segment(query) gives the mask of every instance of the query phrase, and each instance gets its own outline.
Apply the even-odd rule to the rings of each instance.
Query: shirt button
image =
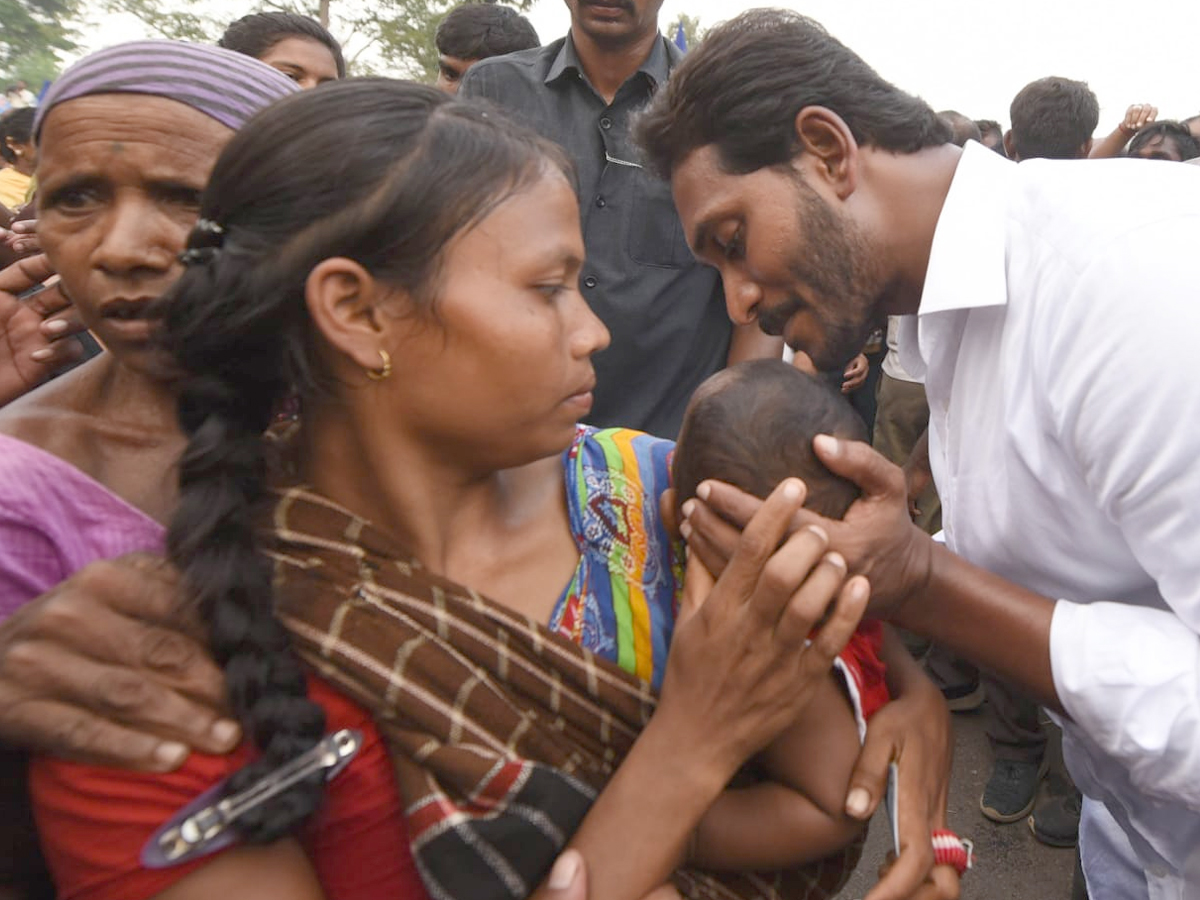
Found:
[[[599,281],[593,276],[588,276],[583,279],[583,283],[585,287],[591,289],[596,287]]]
[[[612,121],[609,117],[605,116],[600,119],[599,123],[602,129],[607,130],[611,129],[612,125]]]
[[[606,207],[607,203],[604,197],[597,197],[595,204],[597,207],[602,208]]]

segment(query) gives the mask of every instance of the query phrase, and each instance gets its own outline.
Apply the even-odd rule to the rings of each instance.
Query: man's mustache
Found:
[[[785,301],[770,309],[760,308],[757,313],[757,321],[761,330],[770,336],[781,336],[790,318],[804,307],[804,301],[794,295],[790,295]]]

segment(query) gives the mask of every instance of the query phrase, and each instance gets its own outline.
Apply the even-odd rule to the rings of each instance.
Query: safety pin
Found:
[[[364,738],[361,731],[346,729],[328,735],[313,747],[264,776],[246,789],[234,795],[222,796],[227,779],[196,798],[157,830],[144,847],[141,856],[142,864],[148,868],[165,868],[214,852],[238,841],[238,835],[233,826],[241,816],[304,779],[323,771],[326,782],[331,780],[345,768],[361,748]]]

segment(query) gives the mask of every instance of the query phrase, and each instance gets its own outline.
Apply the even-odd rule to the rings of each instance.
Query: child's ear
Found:
[[[676,492],[674,488],[667,488],[660,496],[659,503],[661,519],[668,534],[672,540],[677,541],[683,540],[679,529],[679,523],[676,511]]]

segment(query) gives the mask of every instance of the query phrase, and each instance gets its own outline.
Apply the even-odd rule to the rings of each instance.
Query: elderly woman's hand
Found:
[[[34,388],[56,371],[80,358],[84,352],[78,342],[69,339],[85,329],[59,288],[52,268],[44,254],[20,260],[0,272],[0,405],[7,403]]]
[[[163,772],[181,765],[190,747],[213,753],[230,751],[240,739],[239,727],[220,713],[224,692],[222,675],[198,640],[179,629],[177,576],[163,561],[137,555],[91,564],[43,596],[27,604],[0,625],[0,742],[92,763]]]

